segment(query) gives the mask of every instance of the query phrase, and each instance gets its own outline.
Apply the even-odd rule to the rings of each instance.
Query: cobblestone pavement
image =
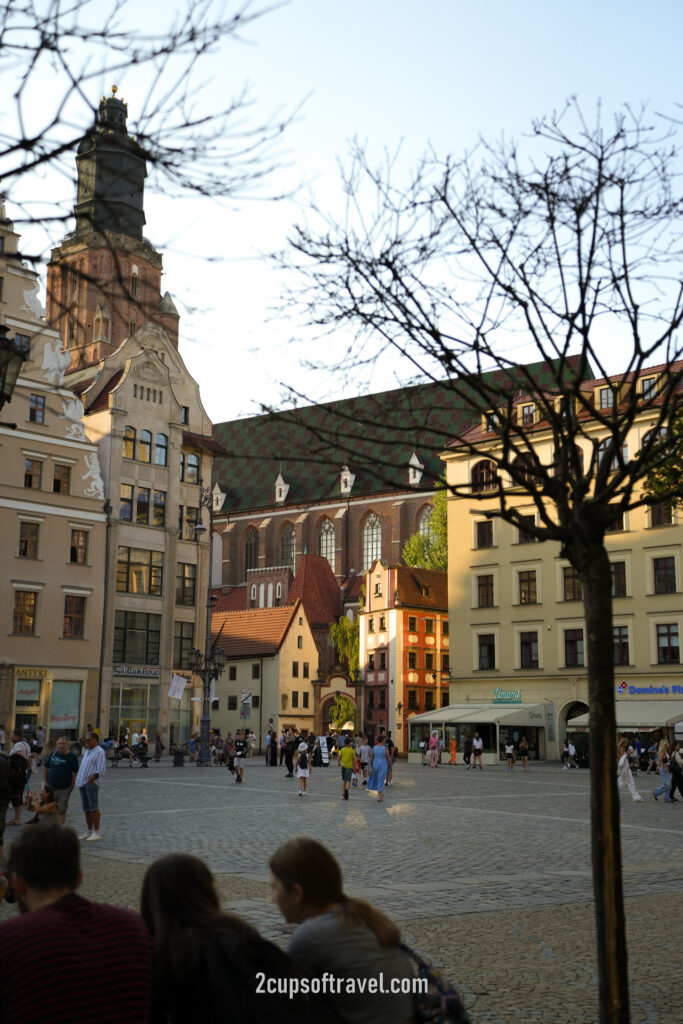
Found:
[[[382,805],[361,788],[352,789],[349,803],[342,801],[338,768],[314,770],[308,796],[297,797],[296,781],[256,760],[249,762],[241,787],[225,769],[172,768],[168,759],[146,771],[121,767],[107,772],[101,794],[103,841],[83,848],[84,894],[124,906],[136,907],[145,866],[159,854],[182,849],[204,858],[215,872],[226,907],[245,916],[267,936],[283,944],[290,932],[269,900],[267,859],[279,843],[296,834],[311,834],[328,844],[344,866],[346,892],[368,898],[401,924],[405,940],[433,960],[462,991],[475,1024],[507,1024],[512,1021],[590,1024],[598,1019],[590,861],[589,774],[581,770],[565,772],[556,765],[535,766],[528,774],[499,767],[467,772],[462,765],[432,769],[400,763]],[[679,1015],[674,946],[647,941],[658,929],[671,934],[683,913],[683,806],[653,801],[650,794],[659,779],[640,777],[636,784],[646,799],[638,804],[621,794],[622,838],[634,1024],[668,1024]],[[80,829],[83,820],[74,797],[68,820]],[[12,913],[3,905],[0,919]]]

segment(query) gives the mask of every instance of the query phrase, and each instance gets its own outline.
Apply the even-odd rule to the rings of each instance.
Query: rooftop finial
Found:
[[[118,88],[115,84],[111,86],[111,91],[113,96],[117,96],[116,95],[118,91]]]

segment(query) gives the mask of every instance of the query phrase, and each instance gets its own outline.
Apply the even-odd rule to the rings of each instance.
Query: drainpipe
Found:
[[[96,728],[100,729],[101,723],[102,679],[105,654],[105,634],[107,619],[110,552],[110,538],[111,516],[113,507],[108,497],[104,503],[103,509],[106,515],[105,551],[104,574],[104,587],[100,652],[98,688],[96,716]]]

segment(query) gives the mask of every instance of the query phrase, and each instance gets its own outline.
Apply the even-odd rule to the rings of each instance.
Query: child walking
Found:
[[[298,792],[299,798],[307,792],[307,783],[310,773],[310,756],[308,744],[302,741],[299,745],[298,750],[297,770],[298,788]]]

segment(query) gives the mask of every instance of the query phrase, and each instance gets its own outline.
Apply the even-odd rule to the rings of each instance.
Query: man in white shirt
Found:
[[[101,839],[100,830],[99,789],[102,775],[106,769],[106,760],[104,752],[99,745],[97,737],[93,732],[87,732],[85,739],[86,749],[76,778],[75,785],[79,790],[86,819],[87,831],[79,837],[86,841],[97,841]]]
[[[575,747],[571,741],[569,741],[568,746],[568,765],[570,769],[574,768],[574,769],[578,768],[576,761],[576,751]]]

